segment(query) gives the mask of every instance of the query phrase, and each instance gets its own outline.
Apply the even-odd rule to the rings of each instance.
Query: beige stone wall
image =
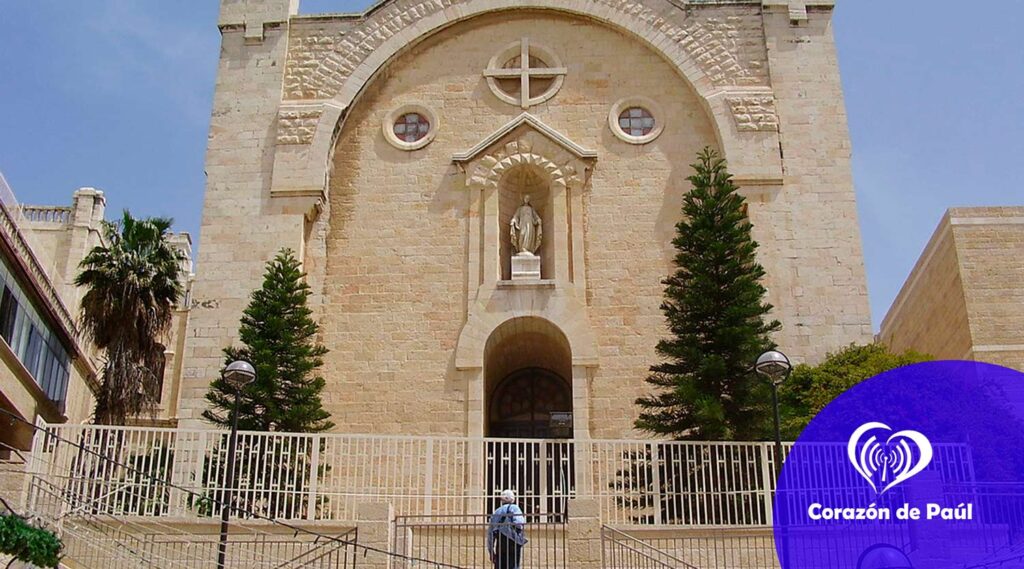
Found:
[[[958,254],[965,298],[970,315],[970,330],[973,341],[973,359],[1010,366],[1024,371],[1024,261],[1024,207],[989,207],[985,208],[952,208],[949,213]]]
[[[451,365],[451,350],[465,317],[466,190],[450,165],[450,155],[471,146],[522,111],[495,99],[480,76],[494,50],[525,35],[557,52],[570,70],[560,94],[530,113],[581,145],[600,154],[584,195],[588,312],[597,337],[600,360],[591,382],[592,436],[629,436],[636,410],[631,402],[648,389],[642,380],[656,357],[653,346],[664,333],[661,280],[671,269],[671,241],[691,160],[700,147],[715,144],[715,131],[691,88],[647,48],[619,32],[573,18],[535,13],[483,17],[455,26],[411,50],[365,93],[348,117],[334,155],[323,311],[328,358],[329,406],[339,421],[356,431],[463,433],[463,390]],[[812,357],[867,334],[866,301],[848,170],[835,173],[819,165],[813,151],[794,152],[793,171],[808,173],[773,199],[751,207],[770,273],[793,271],[785,279],[794,286],[773,292],[787,327],[780,342],[798,357]],[[637,147],[616,139],[607,127],[607,110],[618,98],[642,93],[661,104],[666,130],[653,144]],[[407,103],[429,104],[443,119],[437,139],[424,150],[410,154],[388,146],[379,130],[386,112]],[[820,152],[848,152],[844,124],[831,135],[840,140]],[[842,109],[838,92],[822,93],[824,113]],[[784,271],[773,271],[780,257],[794,258],[788,261]],[[818,185],[829,188],[829,201],[819,199]]]
[[[206,158],[207,186],[200,232],[201,249],[198,259],[179,396],[180,406],[179,414],[183,426],[207,426],[200,417],[209,383],[216,377],[223,364],[222,350],[236,339],[239,320],[250,292],[260,285],[265,264],[282,246],[301,251],[304,228],[303,216],[286,211],[269,196],[273,141],[273,131],[278,105],[286,42],[284,28],[267,29],[263,42],[246,42],[244,26],[232,24],[223,30],[223,41]],[[244,3],[239,1],[229,3],[237,7]]]
[[[585,279],[578,293],[597,357],[573,364],[574,381],[586,383],[592,437],[633,437],[634,399],[648,390],[643,381],[664,331],[661,279],[671,270],[671,241],[693,155],[706,144],[720,148],[740,175],[777,316],[785,325],[777,341],[796,361],[817,361],[829,350],[870,339],[870,322],[849,162],[849,143],[827,8],[813,8],[801,26],[793,27],[785,10],[763,13],[759,3],[704,6],[684,11],[662,0],[639,1],[633,11],[607,1],[566,5],[565,12],[588,12],[592,17],[523,8],[467,17],[504,6],[501,1],[454,0],[449,10],[437,10],[434,2],[395,0],[361,17],[292,17],[287,28],[273,20],[286,18],[292,6],[283,1],[225,2],[222,18],[223,45],[207,160],[209,177],[193,306],[184,353],[180,414],[184,426],[196,426],[206,388],[222,363],[219,351],[235,337],[240,313],[266,262],[282,245],[301,249],[328,348],[325,402],[340,430],[354,432],[472,434],[477,401],[470,385],[474,372],[456,368],[455,350],[476,296],[477,271],[494,251],[468,249],[489,227],[479,226],[464,173],[451,161],[524,111],[493,96],[481,74],[491,57],[504,46],[525,36],[557,53],[568,71],[561,91],[548,102],[528,109],[535,118],[597,156],[583,183],[580,218]],[[607,128],[608,109],[620,98],[639,95],[656,100],[666,130],[652,143],[638,147],[621,141]],[[405,103],[426,104],[440,117],[436,140],[421,150],[406,152],[390,146],[380,131],[384,114]],[[522,315],[545,313],[538,303],[577,293],[558,290],[522,296],[535,304]]]
[[[882,342],[899,352],[911,349],[943,359],[963,359],[970,351],[972,343],[956,245],[949,223],[948,217],[944,217],[889,312],[883,320],[879,337]]]
[[[589,309],[603,360],[592,385],[592,406],[603,421],[595,426],[598,437],[622,434],[634,416],[631,401],[644,391],[642,376],[655,357],[653,347],[665,328],[660,311],[661,279],[671,268],[669,243],[684,189],[685,165],[703,145],[714,144],[715,134],[691,89],[647,49],[617,32],[575,19],[535,13],[483,17],[454,27],[417,47],[390,66],[387,76],[366,93],[347,120],[334,156],[323,313],[324,342],[331,350],[324,371],[328,379],[329,407],[338,422],[355,431],[465,434],[464,388],[451,366],[452,352],[466,316],[467,190],[451,164],[451,155],[469,148],[523,111],[492,96],[480,74],[495,50],[526,35],[557,52],[570,71],[560,92],[548,103],[530,112],[584,147],[597,149],[600,155],[584,197]],[[616,139],[607,127],[607,111],[619,98],[641,93],[661,103],[666,129],[654,143],[639,148]],[[443,117],[437,139],[422,151],[411,153],[398,150],[384,142],[380,123],[388,111],[405,103],[427,103]]]
[[[865,273],[850,162],[851,150],[841,83],[832,32],[831,10],[808,8],[807,21],[793,27],[788,11],[776,9],[767,12],[764,19],[769,61],[780,125],[780,149],[784,158],[784,186],[774,199],[765,204],[751,204],[750,211],[768,275],[769,296],[784,326],[777,338],[779,348],[798,361],[818,362],[827,352],[854,342],[863,343],[872,340]]]
[[[951,208],[940,222],[939,226],[883,322],[880,339],[897,350],[912,348],[946,359],[972,359],[1024,370],[1024,343],[1021,339],[1024,328],[1024,266],[1020,261],[1024,252],[1024,207]]]

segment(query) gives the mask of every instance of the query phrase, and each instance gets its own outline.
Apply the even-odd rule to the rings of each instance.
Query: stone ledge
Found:
[[[497,281],[497,288],[504,288],[539,289],[548,288],[552,289],[556,288],[556,283],[554,279],[523,279],[521,280],[501,280]]]

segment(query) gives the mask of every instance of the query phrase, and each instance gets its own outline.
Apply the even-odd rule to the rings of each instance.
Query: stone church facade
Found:
[[[661,279],[673,269],[671,241],[694,155],[706,145],[721,151],[747,200],[774,314],[784,325],[775,340],[796,361],[813,361],[850,342],[871,341],[871,329],[850,165],[850,145],[831,27],[832,1],[762,0],[719,2],[656,0],[386,0],[356,15],[297,15],[297,2],[286,0],[222,0],[222,46],[206,163],[208,179],[178,405],[181,426],[199,426],[209,383],[223,365],[222,349],[236,339],[239,318],[268,261],[283,246],[300,252],[327,348],[324,401],[339,431],[362,433],[629,438],[648,367],[657,361],[654,346],[664,334]],[[540,219],[539,278],[513,274],[509,221],[527,194]]]

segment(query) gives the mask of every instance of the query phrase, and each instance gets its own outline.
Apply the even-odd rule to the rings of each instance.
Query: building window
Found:
[[[427,136],[430,128],[430,123],[423,115],[414,112],[402,115],[396,120],[393,126],[393,131],[396,137],[405,142],[410,143],[414,143]]]
[[[654,130],[655,124],[655,119],[647,109],[642,107],[631,107],[621,112],[619,118],[619,127],[626,133],[632,136],[639,137],[645,136]]]
[[[654,101],[645,97],[631,97],[620,100],[612,106],[608,118],[610,130],[620,139],[631,144],[645,144],[652,141],[659,136],[663,128],[664,118],[659,105]]]
[[[502,101],[526,109],[543,103],[554,97],[562,85],[567,71],[556,54],[552,50],[532,42],[529,38],[525,37],[506,46],[493,57],[484,71],[484,75],[491,91]]]
[[[392,145],[402,150],[410,151],[422,148],[432,141],[438,129],[438,120],[436,114],[428,108],[420,105],[410,104],[398,108],[388,113],[383,122],[382,128],[385,139]]]
[[[3,288],[0,298],[0,335],[50,400],[63,412],[69,379],[70,359],[68,352],[43,316],[32,305],[7,263],[3,261],[0,265],[0,284]]]
[[[167,357],[166,347],[162,344],[157,344],[160,353],[156,356],[155,367],[154,371],[157,379],[157,386],[158,402],[162,401],[163,392],[166,373]]]

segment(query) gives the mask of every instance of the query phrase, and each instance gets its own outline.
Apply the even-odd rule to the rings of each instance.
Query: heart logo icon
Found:
[[[905,430],[893,433],[889,426],[878,422],[869,422],[856,429],[849,440],[847,450],[848,458],[858,473],[865,478],[879,496],[890,489],[915,476],[927,468],[933,457],[933,448],[927,437],[917,431]],[[873,433],[873,431],[883,431],[883,433]],[[892,433],[884,439],[886,433]],[[876,486],[876,478],[880,480]],[[877,486],[882,486],[880,492]]]

